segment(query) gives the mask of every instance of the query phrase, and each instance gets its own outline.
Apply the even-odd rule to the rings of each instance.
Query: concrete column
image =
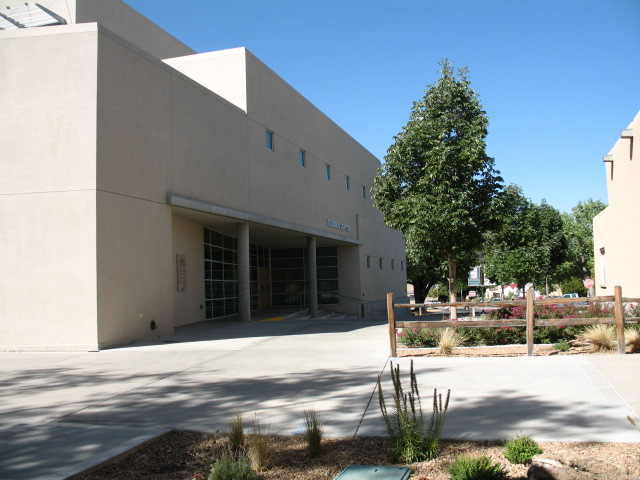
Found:
[[[249,227],[249,223],[237,223],[237,246],[238,264],[237,268],[238,278],[238,308],[240,321],[251,321],[250,270],[250,254]]]
[[[309,310],[310,315],[315,318],[318,314],[318,291],[317,272],[316,249],[316,237],[307,237],[307,260],[308,270],[307,274],[308,280]]]

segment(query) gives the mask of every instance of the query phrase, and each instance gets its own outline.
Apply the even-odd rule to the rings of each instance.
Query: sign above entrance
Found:
[[[326,224],[330,227],[342,230],[347,232],[351,232],[352,230],[351,226],[334,220],[328,219]]]

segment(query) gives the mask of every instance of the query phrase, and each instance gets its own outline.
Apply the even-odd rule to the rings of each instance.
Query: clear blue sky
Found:
[[[448,57],[455,67],[468,66],[473,87],[478,93],[490,120],[487,153],[494,157],[506,183],[517,183],[534,202],[543,200],[562,211],[569,211],[579,201],[591,198],[607,202],[605,171],[602,160],[640,108],[640,0],[270,0],[126,0],[130,5],[200,53],[229,48],[246,47],[382,161],[394,137],[407,122],[412,102],[421,98],[425,87],[437,81],[440,58]]]

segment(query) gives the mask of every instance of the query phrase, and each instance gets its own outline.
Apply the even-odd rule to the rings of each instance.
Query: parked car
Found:
[[[565,293],[567,294],[563,294],[561,298],[579,298],[579,297],[578,293]]]

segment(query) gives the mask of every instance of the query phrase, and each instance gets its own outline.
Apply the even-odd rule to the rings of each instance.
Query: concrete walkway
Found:
[[[303,409],[311,407],[327,414],[328,435],[338,437],[385,435],[375,392],[377,375],[383,372],[383,389],[390,394],[386,319],[300,319],[243,323],[211,322],[180,328],[174,337],[96,353],[0,353],[0,479],[63,479],[171,429],[224,430],[229,418],[241,410],[250,421],[254,415],[277,434],[294,434],[301,430]],[[539,440],[640,442],[640,433],[627,422],[626,415],[640,415],[640,386],[636,380],[640,367],[640,355],[573,356],[490,358],[421,358],[414,361],[426,412],[430,410],[432,389],[452,390],[444,437],[467,439],[498,439],[526,432]],[[400,364],[402,373],[408,372],[408,359],[391,359]]]

